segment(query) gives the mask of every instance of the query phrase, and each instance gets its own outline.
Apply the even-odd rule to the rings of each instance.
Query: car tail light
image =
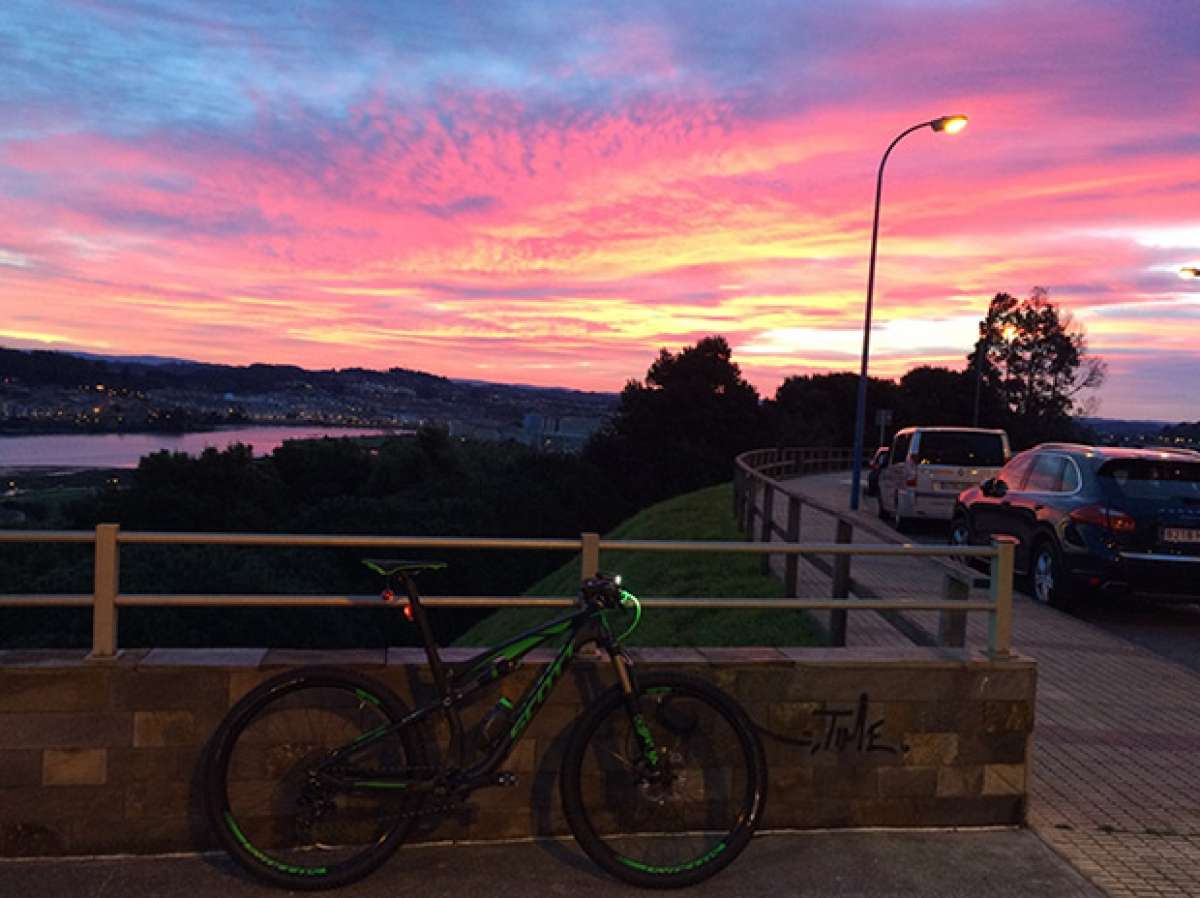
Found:
[[[909,455],[906,459],[906,466],[910,468],[915,469],[913,475],[906,480],[905,485],[908,487],[916,487],[917,481],[915,470],[916,465],[915,456]]]
[[[1095,525],[1114,533],[1130,533],[1136,530],[1136,521],[1132,516],[1120,511],[1100,505],[1088,505],[1072,511],[1069,516],[1073,521]]]

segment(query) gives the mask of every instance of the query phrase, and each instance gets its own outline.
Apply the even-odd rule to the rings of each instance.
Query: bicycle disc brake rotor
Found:
[[[639,783],[639,790],[645,800],[659,806],[672,802],[683,801],[689,778],[689,771],[682,769],[683,759],[681,752],[663,750],[660,756],[658,771],[642,777]]]

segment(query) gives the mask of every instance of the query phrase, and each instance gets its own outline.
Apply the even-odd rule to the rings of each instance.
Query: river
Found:
[[[378,429],[307,426],[293,427],[263,426],[177,434],[155,433],[107,434],[60,434],[17,436],[0,436],[0,470],[35,467],[78,468],[134,468],[142,456],[161,450],[197,455],[209,446],[221,449],[235,443],[249,444],[255,455],[268,455],[287,440],[350,436],[368,436],[384,432]]]

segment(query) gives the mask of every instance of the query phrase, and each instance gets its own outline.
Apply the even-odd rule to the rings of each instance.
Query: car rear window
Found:
[[[1001,467],[1005,462],[1003,442],[999,434],[941,431],[921,432],[917,456],[918,463],[929,464],[982,467]]]
[[[1102,482],[1118,496],[1139,499],[1164,498],[1191,498],[1200,500],[1200,462],[1161,459],[1114,459],[1103,464],[1097,473]]]

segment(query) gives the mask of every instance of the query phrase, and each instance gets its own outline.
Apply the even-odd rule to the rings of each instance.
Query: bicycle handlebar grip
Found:
[[[619,576],[602,573],[598,573],[597,575],[584,581],[581,591],[583,598],[589,603],[608,608],[617,607],[621,604],[622,592],[619,585]]]

